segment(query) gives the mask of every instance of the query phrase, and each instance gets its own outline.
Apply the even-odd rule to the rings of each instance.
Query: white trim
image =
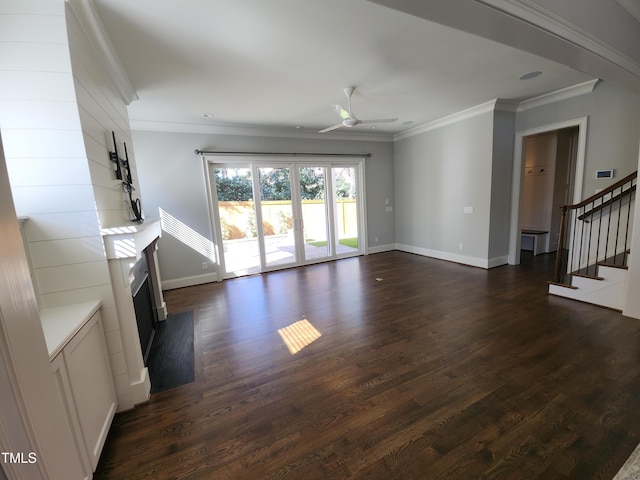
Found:
[[[127,105],[138,98],[137,94],[129,79],[127,74],[118,57],[107,33],[99,17],[93,0],[65,0],[79,23],[94,50],[99,61],[113,82],[122,101]]]
[[[559,101],[590,93],[593,91],[596,85],[601,80],[595,79],[583,83],[571,86],[552,92],[528,99],[521,102],[517,108],[517,112],[525,111]]]
[[[507,104],[497,99],[495,99],[490,101],[441,118],[425,124],[394,135],[392,140],[396,141],[427,132],[450,124],[459,122],[494,110],[499,102]]]
[[[207,125],[192,123],[154,121],[130,119],[131,129],[135,131],[146,131],[180,133],[196,133],[220,135],[229,135],[310,139],[359,141],[378,142],[393,142],[393,134],[385,134],[381,133],[373,134],[367,132],[359,133],[351,129],[340,132],[332,132],[321,134],[312,129],[301,129],[278,127],[239,125]]]
[[[206,274],[166,280],[162,280],[162,290],[169,290],[192,286],[209,283],[217,282],[219,281],[217,273],[210,273]]]
[[[372,247],[368,247],[367,254],[374,254],[386,252],[396,250],[396,244],[387,244],[383,245],[377,245]]]
[[[144,367],[140,373],[140,378],[136,381],[130,383],[133,399],[134,405],[138,405],[144,403],[149,400],[150,396],[150,392],[151,386],[149,373],[147,367]]]
[[[504,257],[497,257],[494,259],[481,259],[481,258],[465,256],[448,252],[434,250],[408,245],[400,244],[396,244],[396,250],[420,255],[441,260],[448,261],[480,268],[487,269],[504,264],[505,263],[500,263]]]
[[[567,42],[609,61],[640,78],[640,65],[635,61],[593,35],[549,10],[542,7],[531,0],[474,0],[477,2],[502,13],[517,19],[557,37],[561,38]]]
[[[577,154],[576,152],[576,165],[573,204],[581,201],[584,175],[584,169],[586,153],[586,145],[588,126],[588,116],[578,118],[552,124],[545,125],[522,131],[517,131],[515,135],[513,163],[512,189],[509,242],[508,255],[508,263],[512,265],[520,264],[521,224],[520,214],[521,208],[521,191],[524,178],[522,174],[525,159],[524,150],[524,137],[571,127],[579,127]]]
[[[0,309],[0,368],[4,371],[0,375],[8,377],[9,385],[3,385],[12,395],[19,414],[19,419],[17,423],[21,423],[23,428],[21,432],[17,426],[13,424],[8,433],[2,422],[5,415],[12,416],[16,414],[13,409],[9,410],[9,405],[0,404],[0,450],[5,451],[19,451],[11,440],[15,440],[11,434],[23,433],[32,450],[38,454],[37,466],[43,479],[48,477],[48,469],[40,453],[42,451],[35,433],[29,413],[24,401],[23,394],[11,354],[11,347],[8,341],[8,335],[5,329],[5,322]],[[18,464],[2,463],[5,475],[18,480],[26,479]]]

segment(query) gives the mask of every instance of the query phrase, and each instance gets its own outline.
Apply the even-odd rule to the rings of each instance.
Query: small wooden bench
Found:
[[[546,241],[549,231],[533,230],[522,230],[521,235],[522,240],[532,238],[532,248],[526,248],[522,245],[522,249],[527,250],[533,250],[534,256],[545,252],[546,248]],[[524,240],[522,243],[525,244]]]

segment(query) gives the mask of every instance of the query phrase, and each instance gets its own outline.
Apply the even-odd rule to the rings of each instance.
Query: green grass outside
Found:
[[[339,243],[344,246],[349,247],[356,249],[358,248],[358,240],[356,236],[352,238],[348,238],[340,239]],[[307,243],[313,246],[318,247],[326,246],[328,241],[319,241],[307,240],[306,244]]]

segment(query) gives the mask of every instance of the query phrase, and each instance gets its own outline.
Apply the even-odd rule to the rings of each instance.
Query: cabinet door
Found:
[[[107,348],[105,340],[100,311],[95,314],[70,341],[63,351],[64,358],[79,422],[92,470],[94,472],[117,406],[116,396]]]
[[[87,479],[91,478],[91,468],[89,458],[83,441],[83,437],[76,412],[76,408],[74,403],[68,376],[65,365],[63,354],[59,353],[51,362],[59,393],[65,407],[66,417],[73,435],[76,450],[78,451],[78,456],[81,458],[85,474],[84,478]]]

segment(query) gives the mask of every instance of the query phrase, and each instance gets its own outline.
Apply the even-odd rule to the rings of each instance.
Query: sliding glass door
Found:
[[[212,190],[215,194],[212,203],[220,255],[226,278],[361,254],[363,250],[361,236],[363,217],[359,203],[361,170],[360,165],[334,165],[330,163],[300,162],[295,163],[254,161],[250,163],[209,163]]]

